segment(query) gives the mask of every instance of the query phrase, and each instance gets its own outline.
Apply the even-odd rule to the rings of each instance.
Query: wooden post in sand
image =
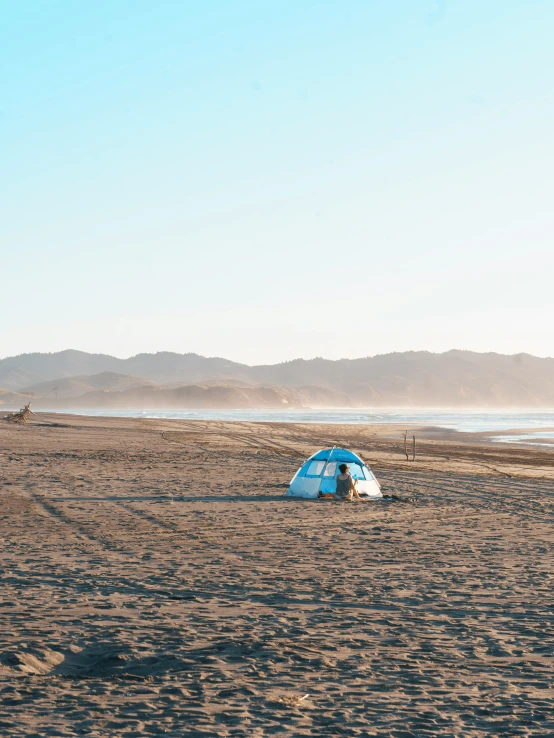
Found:
[[[409,457],[407,445],[407,435],[408,431],[404,431],[406,432],[403,432],[404,444],[404,451],[406,458],[407,461],[409,461]]]
[[[416,453],[416,444],[415,435],[413,435],[413,449],[412,454],[413,452],[412,461],[415,461]]]
[[[27,423],[30,416],[35,414],[30,410],[30,402],[19,411],[19,412],[11,414],[5,417],[8,422],[19,423]]]

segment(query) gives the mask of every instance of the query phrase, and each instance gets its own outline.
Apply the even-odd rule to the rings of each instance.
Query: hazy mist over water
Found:
[[[430,409],[393,409],[381,412],[374,412],[370,410],[303,410],[294,412],[238,410],[212,411],[211,410],[155,411],[147,410],[80,410],[73,413],[81,415],[115,417],[229,421],[346,424],[410,424],[434,426],[465,432],[485,432],[504,431],[515,429],[554,428],[554,410],[534,411],[492,411],[478,410],[466,412]]]

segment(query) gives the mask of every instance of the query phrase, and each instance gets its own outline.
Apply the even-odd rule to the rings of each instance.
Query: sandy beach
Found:
[[[399,427],[303,425],[143,420],[40,414],[26,427],[0,422],[0,518],[2,545],[2,641],[0,647],[1,736],[367,736],[461,736],[549,736],[554,734],[553,639],[554,456],[550,449],[491,443],[485,434],[462,434],[434,429],[410,428],[417,440],[416,461],[405,461]],[[314,451],[337,444],[356,450],[374,470],[389,500],[354,504],[285,499],[283,495],[298,465]]]

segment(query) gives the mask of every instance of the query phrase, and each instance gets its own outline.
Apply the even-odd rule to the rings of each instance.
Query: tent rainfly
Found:
[[[339,467],[342,463],[348,463],[353,478],[358,480],[357,487],[360,496],[375,499],[383,498],[379,483],[360,457],[348,450],[335,447],[334,448],[321,450],[312,456],[302,465],[293,478],[285,496],[307,498],[316,498],[336,491],[336,476],[340,474]]]

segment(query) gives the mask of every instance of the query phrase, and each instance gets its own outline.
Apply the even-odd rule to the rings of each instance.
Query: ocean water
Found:
[[[554,450],[554,431],[536,431],[523,435],[513,434],[498,436],[493,436],[490,440],[502,443],[517,443],[536,446],[547,447]]]
[[[554,410],[521,412],[507,411],[475,411],[465,412],[445,410],[400,410],[396,409],[386,410],[356,409],[345,410],[268,411],[237,410],[233,411],[164,411],[142,410],[133,411],[117,410],[77,410],[75,414],[95,416],[196,420],[307,423],[354,424],[412,424],[434,426],[465,432],[489,432],[513,430],[554,429]]]

